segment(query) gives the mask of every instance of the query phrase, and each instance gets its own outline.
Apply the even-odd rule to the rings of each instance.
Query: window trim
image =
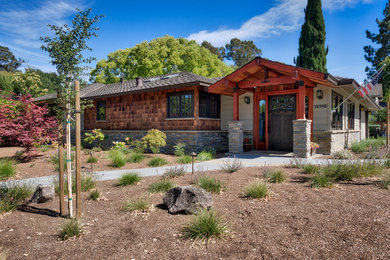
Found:
[[[331,126],[332,130],[343,130],[343,124],[344,108],[344,104],[341,104],[340,108],[339,106],[339,113],[336,112],[338,111],[332,112],[331,122]],[[331,107],[332,111],[334,109],[333,105],[333,101],[335,97],[342,98],[339,100],[341,101],[336,103],[336,108],[344,99],[344,97],[338,93],[334,91],[332,91]],[[338,121],[337,119],[335,123],[334,121],[334,115],[335,113],[339,114],[340,118]],[[338,123],[339,121],[340,127],[337,127]],[[333,126],[335,125],[336,127]]]
[[[199,118],[220,119],[221,117],[221,96],[217,94],[205,92],[206,91],[199,91],[199,105],[198,103],[199,111]],[[210,111],[207,108],[210,108],[211,104],[211,97],[216,97],[217,99],[217,115],[215,116],[210,115]],[[200,105],[202,97],[203,96],[206,100],[206,114],[201,115],[201,109]]]
[[[189,118],[193,118],[194,116],[194,91],[184,91],[180,92],[176,92],[168,93],[166,98],[167,106],[166,118],[169,119],[174,119]],[[188,115],[182,116],[182,107],[181,96],[188,95],[190,94],[191,96],[191,111],[190,115]],[[170,113],[170,97],[172,97],[173,96],[179,96],[179,116],[171,116]]]
[[[96,110],[96,121],[101,122],[106,121],[106,110],[107,112],[106,107],[106,101],[104,100],[99,100],[101,101],[97,101]],[[104,106],[104,119],[101,119],[99,115],[99,108],[102,106]]]

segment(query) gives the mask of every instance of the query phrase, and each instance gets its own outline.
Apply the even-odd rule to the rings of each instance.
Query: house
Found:
[[[354,142],[368,137],[368,114],[380,108],[371,97],[361,98],[357,91],[359,85],[355,80],[338,77],[261,58],[256,58],[226,77],[211,79],[187,72],[181,72],[155,77],[143,78],[111,84],[92,84],[82,89],[81,98],[93,100],[94,107],[85,111],[82,130],[87,131],[97,128],[101,129],[109,137],[107,141],[122,140],[127,136],[141,138],[150,128],[156,128],[165,132],[167,136],[166,152],[170,152],[176,143],[185,142],[189,151],[199,151],[210,146],[219,152],[239,153],[243,151],[243,140],[246,136],[252,140],[254,149],[265,150],[293,151],[299,157],[310,157],[310,141],[320,143],[320,153],[329,154],[344,149]],[[55,99],[55,95],[36,98],[37,102],[47,102]]]

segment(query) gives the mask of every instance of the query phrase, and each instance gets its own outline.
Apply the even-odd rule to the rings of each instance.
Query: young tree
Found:
[[[21,58],[17,59],[9,49],[8,47],[2,46],[0,44],[0,71],[2,71],[15,72],[21,65],[24,62]]]
[[[256,57],[260,56],[262,54],[261,50],[257,48],[253,41],[245,41],[247,40],[241,41],[240,39],[234,38],[229,43],[225,45],[226,51],[225,55],[224,53],[224,58],[231,60],[235,63],[236,66],[240,67],[244,65]]]
[[[366,67],[367,76],[370,77],[384,64],[390,65],[390,57],[389,59],[390,51],[390,1],[388,1],[383,12],[384,17],[382,20],[376,19],[377,24],[379,29],[379,34],[373,33],[367,30],[366,33],[367,38],[371,40],[376,46],[369,45],[364,47],[365,54],[364,56],[367,61],[371,64],[371,67]],[[383,84],[383,88],[384,96],[387,97],[389,96],[390,82],[390,69],[387,65],[384,71],[379,82]]]
[[[299,42],[299,54],[295,61],[296,65],[300,67],[326,73],[327,72],[326,65],[326,57],[328,53],[328,47],[325,48],[325,44],[326,36],[325,26],[322,9],[321,0],[308,0],[307,6],[305,10],[305,20],[302,26],[301,31]]]
[[[116,51],[108,55],[108,59],[103,59],[98,62],[95,69],[91,70],[91,81],[106,83],[120,82],[120,76],[128,80],[138,77],[147,77],[182,71],[187,71],[208,77],[217,77],[226,75],[233,70],[214,55],[212,55],[208,49],[202,47],[194,41],[189,41],[183,38],[175,38],[171,36],[162,37],[154,39],[149,42],[145,41],[131,48]]]

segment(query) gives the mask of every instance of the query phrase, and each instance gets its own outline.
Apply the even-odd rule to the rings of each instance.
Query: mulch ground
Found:
[[[379,187],[375,178],[368,178],[340,184],[330,189],[310,189],[309,176],[302,174],[296,169],[281,168],[289,178],[283,184],[270,184],[271,196],[265,200],[253,200],[242,198],[243,187],[261,174],[259,168],[246,168],[232,174],[221,172],[209,172],[226,183],[227,190],[220,194],[213,194],[214,204],[212,208],[226,220],[230,231],[223,240],[214,240],[206,244],[190,241],[181,237],[181,229],[194,218],[190,215],[171,215],[162,207],[158,206],[162,201],[163,194],[150,194],[151,202],[156,206],[154,210],[146,214],[133,214],[118,210],[125,200],[141,196],[148,196],[147,187],[159,177],[143,178],[137,186],[117,187],[115,181],[99,182],[98,188],[106,199],[94,202],[86,200],[88,193],[83,193],[83,235],[79,238],[61,242],[57,237],[60,226],[67,220],[61,218],[48,216],[51,210],[58,211],[58,199],[44,204],[31,204],[28,212],[17,211],[0,216],[0,247],[8,252],[9,259],[388,259],[390,255],[390,192]],[[179,185],[191,185],[191,175],[186,175],[172,180]]]

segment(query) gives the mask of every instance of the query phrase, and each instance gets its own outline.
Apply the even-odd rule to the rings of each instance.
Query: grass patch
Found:
[[[388,190],[390,185],[390,175],[387,175],[383,177],[380,183],[383,188]]]
[[[295,157],[289,161],[285,166],[287,168],[292,168],[303,169],[301,168],[305,165],[304,164],[301,159]]]
[[[49,145],[41,145],[40,147],[40,151],[43,152],[47,152],[49,150],[51,146]]]
[[[365,151],[367,147],[364,143],[360,142],[355,142],[351,145],[351,149],[354,153],[359,154],[365,152]]]
[[[243,167],[242,164],[242,163],[238,158],[234,158],[231,162],[229,158],[227,161],[225,161],[220,165],[221,169],[222,170],[227,173],[232,173],[237,171]]]
[[[87,163],[92,163],[90,164],[94,163],[97,163],[98,162],[98,158],[93,156],[91,156],[87,159]]]
[[[111,150],[110,150],[108,155],[110,160],[111,160],[111,166],[117,168],[123,167],[126,163],[126,158],[122,151],[121,151],[117,149],[113,149]]]
[[[214,157],[214,153],[211,151],[204,150],[202,151],[197,155],[196,159],[199,161],[203,161],[212,160]]]
[[[82,192],[86,192],[96,187],[96,179],[93,174],[89,173],[83,173],[81,176],[81,190]],[[76,191],[76,176],[74,175],[72,175],[72,193],[75,193]],[[59,193],[59,182],[57,178],[56,181],[54,183],[55,190],[55,194],[58,195]],[[68,178],[64,178],[64,190],[65,194],[68,194],[67,179]]]
[[[97,189],[93,190],[92,190],[89,195],[88,198],[90,200],[97,201],[101,194],[100,193]]]
[[[268,196],[269,194],[268,185],[267,187],[266,183],[257,180],[247,185],[244,189],[244,196],[249,198],[258,199],[264,198]]]
[[[129,186],[137,184],[141,179],[141,178],[138,173],[134,172],[131,172],[124,174],[119,178],[117,186]]]
[[[352,159],[353,155],[352,154],[349,150],[343,150],[336,152],[334,155],[335,158],[338,159]]]
[[[264,176],[266,178],[267,182],[274,183],[283,183],[285,181],[285,177],[283,171],[279,170],[273,170],[269,172],[268,175]]]
[[[311,187],[316,188],[331,188],[333,185],[332,181],[324,174],[319,173],[314,175],[311,180]]]
[[[384,167],[388,169],[390,168],[390,159],[386,160],[384,163]]]
[[[361,177],[365,177],[378,176],[382,174],[383,169],[383,165],[375,161],[371,161],[369,162],[338,162],[324,166],[322,169],[322,173],[332,180],[336,182],[343,181],[351,181],[355,178]]]
[[[131,163],[139,163],[143,161],[145,159],[145,155],[141,153],[130,153],[128,157],[128,160],[127,161]]]
[[[16,175],[16,165],[15,167],[16,162],[14,160],[7,158],[5,159],[1,159],[0,162],[0,180],[5,180]]]
[[[365,139],[359,142],[354,142],[351,147],[351,150],[355,153],[362,153],[368,150],[377,150],[381,147],[385,145],[385,139],[383,138],[377,138],[379,139],[371,138],[367,138],[369,139]]]
[[[182,233],[185,238],[201,241],[207,241],[212,238],[221,238],[227,231],[227,226],[224,222],[222,218],[218,216],[214,211],[204,210],[195,215],[194,220],[186,226],[183,229]]]
[[[65,240],[70,239],[68,238],[79,237],[81,234],[81,226],[79,222],[78,221],[74,219],[70,219],[62,226],[59,234],[58,235],[60,239]]]
[[[214,177],[209,176],[205,175],[201,175],[203,176],[198,177],[197,181],[197,185],[203,189],[209,192],[216,193],[220,193],[224,188],[224,186],[222,182]]]
[[[178,158],[177,162],[183,164],[187,164],[192,162],[192,157],[189,155],[182,155]]]
[[[141,212],[146,212],[150,211],[152,206],[148,198],[139,198],[135,199],[125,202],[121,208],[121,211],[130,212],[138,211]]]
[[[161,166],[167,164],[168,162],[167,163],[166,159],[159,157],[153,157],[153,158],[149,160],[148,165],[148,166],[155,167]]]
[[[16,186],[6,187],[4,186],[0,187],[0,214],[14,210],[22,203],[28,198],[32,195],[32,190],[26,185],[14,185]]]
[[[302,165],[302,172],[306,174],[316,174],[320,172],[320,166],[311,164],[306,164]]]
[[[154,183],[153,183],[149,186],[148,191],[151,193],[163,193],[168,191],[174,187],[174,184],[169,180],[163,179],[158,181]]]
[[[181,176],[183,176],[185,173],[184,166],[174,166],[176,167],[171,167],[165,170],[164,174],[163,175],[164,178],[175,178]]]

